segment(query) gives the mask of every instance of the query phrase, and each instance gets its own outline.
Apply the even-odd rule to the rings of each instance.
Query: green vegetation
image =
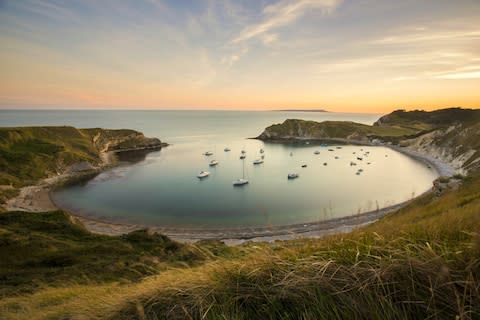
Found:
[[[60,211],[41,213],[11,212],[0,214],[0,296],[30,293],[37,291],[46,285],[55,287],[76,284],[96,284],[110,282],[131,283],[151,274],[157,274],[168,267],[186,267],[200,264],[223,255],[230,255],[232,250],[221,243],[204,242],[202,249],[195,245],[180,244],[164,236],[144,230],[135,231],[126,235],[114,237],[94,234],[87,231],[79,224],[74,223],[68,214]]]
[[[292,120],[265,130],[268,134],[278,132],[280,136],[270,135],[267,139],[295,136],[339,137],[347,139],[379,136],[397,141],[429,137],[428,143],[454,155],[475,153],[464,164],[469,170],[467,176],[442,177],[438,182],[446,189],[439,193],[432,192],[414,200],[410,204],[370,225],[347,234],[341,234],[318,239],[306,239],[268,243],[251,243],[231,248],[218,241],[203,241],[193,244],[181,244],[161,235],[142,230],[115,237],[92,234],[67,213],[60,211],[40,213],[6,212],[0,214],[0,319],[480,319],[480,170],[478,164],[480,146],[478,112],[470,110],[448,109],[431,113],[398,111],[380,119],[374,126],[331,122],[320,123]],[[135,147],[140,139],[132,130],[118,133],[123,139],[112,137],[115,133],[91,129],[78,131],[67,129],[70,138],[55,142],[51,135],[56,129],[47,128],[44,134],[19,133],[13,129],[0,130],[0,147],[9,152],[8,158],[3,157],[2,178],[6,181],[0,191],[5,193],[16,192],[14,187],[36,178],[65,152],[72,153],[71,157],[96,161],[99,150]],[[36,168],[18,168],[10,161],[18,161],[22,153],[47,162],[37,175]],[[82,141],[91,141],[82,146]]]
[[[416,133],[418,130],[397,126],[371,126],[353,122],[339,121],[330,121],[318,122],[293,119],[289,119],[280,124],[273,125],[267,128],[258,138],[267,140],[270,139],[289,139],[297,137],[316,139],[330,139],[363,140],[370,136],[390,136],[395,137],[400,136],[404,136]]]
[[[166,249],[172,242],[160,236],[146,244],[141,244],[148,235],[143,232],[135,235],[136,243],[130,236],[119,237],[92,236],[75,226],[73,232],[59,232],[46,221],[60,219],[61,213],[46,213],[35,222],[25,213],[9,213],[13,216],[1,225],[2,238],[16,237],[20,229],[60,242],[71,241],[72,233],[77,232],[85,238],[82,242],[96,244],[78,248],[71,256],[69,247],[57,255],[65,254],[70,258],[50,259],[43,256],[50,246],[33,246],[28,249],[20,249],[13,239],[6,245],[4,239],[2,258],[18,251],[15,258],[2,265],[2,285],[10,277],[8,272],[26,272],[26,277],[38,281],[34,289],[25,281],[24,285],[33,294],[20,294],[6,297],[0,301],[0,313],[6,319],[164,319],[403,319],[407,318],[472,319],[480,317],[480,191],[478,187],[480,179],[478,175],[464,178],[464,184],[457,190],[449,190],[437,199],[430,194],[417,199],[409,205],[371,225],[348,234],[333,236],[318,240],[312,239],[247,245],[234,248],[223,247],[218,243],[201,243],[194,246],[173,245],[175,249],[167,253]],[[156,253],[171,262],[160,269],[138,266],[154,259]],[[133,283],[145,274],[159,274]],[[148,270],[137,277],[131,270]],[[147,245],[158,240],[160,249],[154,252],[155,245]],[[85,261],[71,267],[71,259]],[[27,257],[40,249],[44,254]],[[62,229],[70,222],[65,218],[62,223]],[[186,260],[187,264],[177,267],[178,263]],[[19,238],[29,236],[20,232]],[[108,281],[98,279],[102,274]],[[34,263],[26,263],[30,258]],[[86,263],[90,259],[96,263]]]
[[[34,127],[0,128],[0,187],[0,205],[17,192],[4,186],[11,186],[15,188],[33,184],[46,177],[62,173],[73,164],[85,161],[94,166],[98,166],[102,164],[99,153],[105,151],[142,147],[161,146],[161,141],[155,138],[145,138],[141,133],[131,130],[79,129],[66,127]]]

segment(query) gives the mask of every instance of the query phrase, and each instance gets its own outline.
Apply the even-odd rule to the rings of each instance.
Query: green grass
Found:
[[[320,122],[292,119],[287,119],[281,124],[272,125],[265,130],[279,138],[295,136],[311,137],[317,139],[340,139],[361,140],[370,136],[381,137],[396,137],[410,135],[418,132],[418,130],[400,126],[371,126],[353,122],[343,121],[328,121]]]
[[[168,267],[185,267],[199,264],[226,254],[231,254],[231,249],[220,243],[206,243],[202,251],[197,246],[178,243],[165,236],[140,230],[122,236],[114,237],[93,234],[85,230],[81,225],[72,223],[69,215],[61,211],[41,213],[9,212],[0,214],[0,296],[35,292],[47,284],[51,286],[59,286],[77,284],[95,284],[115,281],[125,283],[137,281],[146,276],[156,274]]]
[[[474,319],[480,317],[480,199],[480,176],[465,177],[459,190],[449,190],[438,199],[429,194],[417,199],[405,207],[373,224],[348,234],[341,234],[318,240],[312,239],[267,243],[253,243],[240,247],[228,248],[214,242],[200,243],[195,246],[201,254],[199,262],[179,267],[175,263],[152,273],[157,275],[126,283],[102,281],[85,284],[69,281],[52,285],[48,279],[31,294],[12,295],[0,301],[0,312],[7,319],[202,319],[453,319]],[[145,252],[154,248],[141,232],[132,238],[113,238],[96,236],[98,241],[119,241],[118,246],[123,248],[125,240],[131,245],[139,244]],[[109,259],[108,251],[117,249],[109,247],[99,252],[77,251],[100,260]],[[38,224],[31,233],[36,233],[46,229],[50,235],[57,228],[42,225],[43,218],[39,218]],[[35,265],[42,270],[45,259],[41,258]],[[24,269],[23,264],[13,269]]]
[[[12,185],[17,188],[23,186],[33,184],[48,176],[64,172],[70,165],[83,161],[87,161],[96,166],[102,163],[99,154],[107,145],[109,150],[122,149],[160,143],[158,139],[145,137],[139,132],[132,130],[112,130],[96,128],[92,129],[79,129],[66,126],[62,127],[34,127],[0,128],[0,185]]]

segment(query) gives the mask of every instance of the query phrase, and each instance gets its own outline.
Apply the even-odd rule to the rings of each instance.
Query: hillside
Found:
[[[0,128],[0,206],[6,199],[15,195],[20,187],[34,184],[44,178],[60,175],[67,172],[76,172],[93,170],[107,164],[104,156],[109,152],[116,152],[131,149],[160,148],[163,144],[158,138],[147,138],[142,133],[132,130],[110,130],[97,128],[91,129],[80,129],[67,126],[63,127],[34,127]]]
[[[385,144],[397,146],[410,150],[427,154],[449,164],[460,172],[474,171],[480,169],[480,110],[453,108],[429,112],[423,111],[411,111],[407,112],[402,110],[395,111],[381,118],[371,126],[352,122],[334,122],[330,121],[320,122],[289,119],[280,124],[276,124],[268,127],[256,138],[265,141],[277,141],[314,140],[330,142],[372,144]]]
[[[0,319],[307,319],[480,319],[480,173],[478,166],[479,130],[476,111],[461,119],[454,116],[464,111],[453,111],[434,113],[397,111],[380,119],[374,126],[334,122],[320,123],[287,119],[286,124],[270,127],[263,139],[284,141],[337,139],[359,143],[371,143],[377,140],[414,150],[439,152],[441,159],[466,159],[458,164],[465,169],[466,176],[440,179],[435,183],[441,187],[414,200],[407,205],[369,225],[346,234],[333,235],[320,239],[304,239],[266,243],[249,243],[231,248],[218,241],[203,241],[193,244],[182,244],[148,230],[139,230],[120,236],[95,235],[87,231],[77,219],[62,211],[42,212],[0,212]],[[156,146],[133,131],[107,131],[100,129],[68,130],[71,136],[55,140],[47,128],[47,133],[33,135],[49,147],[28,139],[16,146],[10,137],[5,150],[26,154],[39,161],[45,160],[48,168],[67,170],[68,165],[56,166],[63,152],[71,153],[72,165],[85,161],[92,165],[102,165],[101,154],[109,150]],[[17,179],[20,186],[32,176],[26,174]],[[14,158],[8,158],[7,167],[15,167]],[[52,174],[46,170],[40,177]]]
[[[323,238],[280,242],[247,244],[240,247],[226,247],[218,243],[199,243],[194,246],[177,244],[162,236],[139,232],[122,237],[94,236],[74,225],[60,212],[39,215],[17,212],[0,214],[0,274],[3,296],[0,302],[1,319],[305,319],[475,319],[480,317],[480,201],[480,176],[471,176],[456,190],[450,189],[438,198],[429,194],[373,224],[351,233]]]

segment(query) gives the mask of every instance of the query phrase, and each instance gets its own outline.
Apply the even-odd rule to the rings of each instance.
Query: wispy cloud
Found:
[[[285,1],[272,5],[266,6],[263,10],[263,20],[259,23],[248,26],[241,31],[239,35],[232,40],[232,43],[239,43],[251,39],[260,37],[263,41],[268,43],[275,39],[278,36],[270,34],[271,31],[280,27],[285,26],[295,21],[304,15],[308,10],[315,9],[319,9],[326,13],[330,12],[338,7],[342,0],[302,0],[298,1]]]
[[[480,30],[449,31],[437,32],[431,32],[426,29],[422,30],[422,32],[404,34],[384,37],[383,38],[374,40],[373,43],[385,45],[386,44],[405,44],[414,43],[435,41],[454,40],[471,40],[480,39]]]
[[[441,79],[447,79],[451,80],[464,79],[480,79],[480,70],[478,71],[466,72],[454,73],[439,75],[434,78]]]

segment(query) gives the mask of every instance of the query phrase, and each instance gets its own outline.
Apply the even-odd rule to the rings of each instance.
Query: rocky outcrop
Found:
[[[466,174],[467,172],[480,169],[480,159],[479,144],[475,141],[480,141],[480,126],[471,127],[460,124],[447,127],[443,127],[410,139],[404,139],[399,142],[399,145],[404,148],[428,155],[443,162],[448,164],[459,173]]]
[[[287,119],[281,124],[276,124],[268,127],[256,138],[262,140],[276,140],[280,141],[297,140],[334,140],[347,143],[350,142],[368,142],[368,133],[370,133],[369,126],[352,122],[346,122],[328,121],[322,122],[308,121],[296,119]]]
[[[430,112],[422,111],[407,112],[399,110],[382,117],[372,126],[349,122],[335,122],[331,121],[319,122],[289,119],[281,124],[276,124],[268,127],[256,138],[262,140],[273,141],[314,140],[335,141],[347,143],[376,144],[384,144],[393,146],[400,150],[411,151],[418,154],[422,154],[446,164],[459,173],[465,174],[472,171],[480,170],[480,110],[452,108]]]
[[[160,139],[156,138],[151,138],[145,137],[143,133],[132,130],[113,130],[96,128],[94,129],[83,129],[86,133],[92,136],[92,144],[101,152],[116,152],[129,150],[150,149],[160,148],[167,145],[166,143],[162,143]]]

